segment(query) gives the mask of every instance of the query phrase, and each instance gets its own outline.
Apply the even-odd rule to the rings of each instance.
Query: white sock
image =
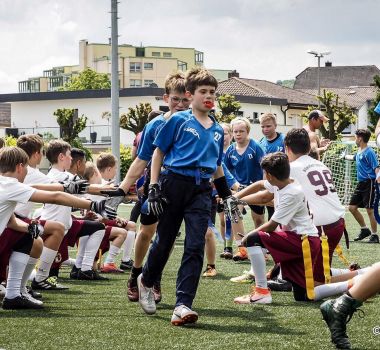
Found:
[[[127,236],[123,244],[123,252],[122,261],[126,262],[130,260],[131,260],[131,255],[135,240],[135,231],[128,231],[127,234]]]
[[[105,230],[99,230],[90,235],[85,247],[85,249],[83,259],[81,266],[81,270],[84,271],[92,270],[95,257],[100,245],[105,233]]]
[[[90,236],[86,235],[87,236],[80,237],[79,240],[78,245],[79,245],[77,254],[75,262],[75,266],[79,269],[81,269],[83,259],[85,250],[86,249],[86,245]]]
[[[69,258],[63,262],[62,261],[62,265],[68,266],[71,267],[75,265],[76,261],[77,260],[73,258]]]
[[[247,249],[251,262],[251,266],[254,272],[255,278],[255,282],[256,286],[263,288],[267,288],[266,268],[266,264],[264,254],[262,248],[257,246],[252,246],[254,247],[248,247]]]
[[[30,274],[28,278],[29,281],[33,281],[36,275],[36,269],[33,269]]]
[[[238,247],[241,246],[242,242],[242,240],[240,239],[236,240],[235,239],[236,244]]]
[[[330,271],[331,272],[331,276],[337,276],[345,274],[351,272],[351,270],[347,269],[331,268]]]
[[[22,253],[13,251],[10,257],[9,262],[9,267],[7,283],[5,298],[11,299],[15,298],[20,295],[20,290],[22,279],[24,272],[29,260],[29,255]]]
[[[20,290],[21,294],[23,294],[27,293],[26,286],[28,280],[30,275],[31,275],[34,270],[36,265],[38,261],[38,259],[30,257],[24,271],[22,278]]]
[[[120,250],[120,248],[112,244],[111,243],[107,257],[105,261],[105,263],[114,263],[115,261],[116,256],[119,254]]]
[[[332,296],[344,293],[348,290],[349,282],[350,281],[343,281],[345,282],[340,282],[321,285],[314,288],[315,296],[314,300],[316,301]]]
[[[377,235],[377,231],[373,232],[372,231],[372,235]]]
[[[360,269],[355,272],[359,273],[357,274],[360,275],[364,274],[370,270],[371,270],[372,266],[368,266],[370,267],[367,267]]]
[[[57,254],[57,251],[51,249],[44,246],[42,252],[40,259],[40,263],[38,267],[36,276],[35,278],[37,282],[40,282],[48,277],[51,266],[52,265]]]

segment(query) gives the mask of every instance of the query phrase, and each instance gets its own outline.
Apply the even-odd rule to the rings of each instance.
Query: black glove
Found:
[[[44,230],[43,226],[40,224],[38,220],[32,220],[28,226],[28,232],[32,237],[34,239],[38,238],[39,236],[43,234]]]
[[[229,196],[223,200],[224,208],[225,215],[233,222],[238,223],[241,218],[242,220],[243,216],[239,208],[239,205],[243,205],[245,203],[233,196]]]
[[[61,182],[63,186],[64,190],[64,192],[71,194],[83,194],[88,192],[88,190],[89,184],[87,180],[82,179],[78,176],[74,176],[73,180],[69,180]]]
[[[158,217],[162,214],[164,210],[164,206],[168,204],[168,200],[162,194],[159,184],[151,184],[150,186],[149,184],[148,201],[148,211],[157,217]]]
[[[92,201],[90,206],[90,210],[101,215],[104,218],[112,220],[116,218],[117,214],[117,206],[115,207],[113,202],[110,202],[115,198],[109,198],[99,201]],[[115,197],[118,198],[120,197]]]
[[[99,192],[103,195],[110,197],[125,197],[126,195],[125,191],[122,188],[118,187],[118,188],[111,190],[102,190]]]

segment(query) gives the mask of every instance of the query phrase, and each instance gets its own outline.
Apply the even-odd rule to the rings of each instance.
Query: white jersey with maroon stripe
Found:
[[[310,211],[313,217],[313,221],[316,226],[327,225],[337,221],[344,216],[345,210],[340,201],[333,182],[331,171],[321,162],[312,158],[307,155],[303,155],[296,160],[290,163],[291,172],[290,173],[290,177],[300,184],[302,188],[309,206]]]

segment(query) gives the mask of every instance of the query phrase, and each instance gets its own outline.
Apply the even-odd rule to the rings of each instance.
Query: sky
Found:
[[[141,1],[119,0],[119,44],[127,44],[149,46],[191,47],[204,52],[204,62],[207,69],[236,69],[241,77],[273,81],[291,79],[308,67],[317,65],[317,59],[306,52],[310,50],[331,51],[327,59],[335,65],[376,65],[380,68],[380,30],[378,26],[380,13],[380,1],[376,0],[202,0],[185,1],[181,0],[145,0]],[[18,81],[42,75],[43,71],[54,66],[78,64],[79,40],[87,39],[89,43],[107,43],[110,36],[110,12],[111,0],[0,0],[0,93],[18,92]]]

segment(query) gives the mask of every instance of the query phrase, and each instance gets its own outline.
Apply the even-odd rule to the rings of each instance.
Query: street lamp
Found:
[[[320,96],[320,59],[325,56],[330,54],[332,52],[319,52],[312,50],[308,50],[307,53],[311,54],[318,58],[318,63],[317,78],[318,92],[318,96]],[[318,105],[320,109],[320,100],[318,100]]]

